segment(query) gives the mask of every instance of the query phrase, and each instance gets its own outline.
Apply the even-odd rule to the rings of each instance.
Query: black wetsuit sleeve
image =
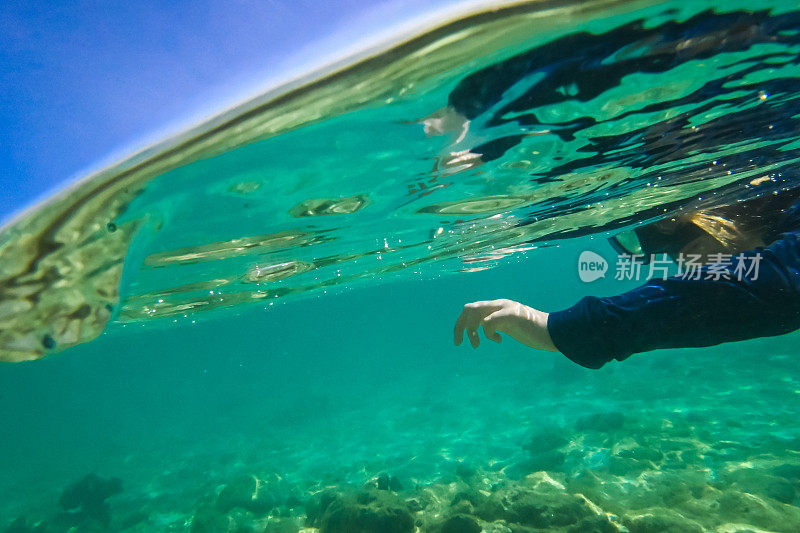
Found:
[[[710,275],[709,266],[704,266],[698,279],[685,279],[678,277],[650,281],[641,287],[614,297],[585,297],[572,307],[549,315],[548,330],[556,348],[574,362],[589,368],[599,368],[611,360],[622,360],[633,354],[661,348],[701,347],[759,337],[784,334],[800,328],[800,229],[782,234],[770,246],[742,253],[747,265],[758,264],[758,270],[745,275],[735,271],[736,260],[727,268],[729,279],[705,279]]]

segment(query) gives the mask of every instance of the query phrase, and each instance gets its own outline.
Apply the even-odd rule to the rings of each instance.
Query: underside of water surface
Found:
[[[657,350],[589,371],[554,353],[530,350],[508,338],[476,350],[452,346],[452,325],[465,302],[506,297],[548,311],[564,309],[584,296],[620,294],[645,281],[608,276],[585,283],[578,276],[578,256],[588,250],[615,263],[608,237],[651,222],[758,198],[790,196],[800,185],[800,12],[793,2],[526,2],[494,6],[447,21],[435,20],[417,32],[271,91],[84,179],[18,216],[0,231],[0,366],[0,527],[9,531],[376,532],[520,532],[800,531],[800,388],[796,334],[697,349]]]

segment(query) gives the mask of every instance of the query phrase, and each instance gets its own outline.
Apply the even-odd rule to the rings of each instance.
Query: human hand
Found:
[[[501,299],[497,300],[473,302],[465,305],[456,323],[454,331],[454,343],[459,346],[463,340],[463,334],[465,330],[473,348],[477,348],[480,343],[478,328],[482,326],[486,337],[496,342],[501,342],[500,332],[505,333],[520,342],[530,347],[550,351],[558,351],[551,339],[547,329],[547,321],[549,314],[532,308],[511,300]]]

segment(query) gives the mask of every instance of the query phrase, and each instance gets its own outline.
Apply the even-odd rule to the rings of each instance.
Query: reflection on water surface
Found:
[[[103,171],[16,220],[0,235],[0,360],[33,359],[97,337],[109,320],[138,321],[168,316],[192,320],[201,311],[295,295],[401,272],[409,276],[486,269],[505,257],[577,235],[609,232],[681,211],[781,191],[794,185],[800,146],[800,106],[796,80],[800,72],[800,13],[780,2],[761,4],[756,12],[746,5],[712,6],[710,2],[617,3],[611,11],[604,2],[543,8],[534,2],[450,22],[374,56],[285,90],[264,95],[205,125]]]

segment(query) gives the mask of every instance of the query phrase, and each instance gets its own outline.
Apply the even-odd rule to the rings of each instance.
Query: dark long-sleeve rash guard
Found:
[[[759,337],[781,335],[800,328],[800,202],[781,215],[773,234],[780,232],[769,246],[741,253],[747,264],[758,263],[758,270],[745,275],[734,271],[736,261],[724,268],[728,273],[728,279],[711,275],[709,265],[704,266],[698,279],[684,279],[678,276],[659,280],[652,280],[640,287],[620,295],[611,297],[585,297],[572,307],[549,315],[548,330],[555,347],[574,362],[589,368],[599,368],[613,359],[622,360],[636,353],[662,348],[702,347]]]

